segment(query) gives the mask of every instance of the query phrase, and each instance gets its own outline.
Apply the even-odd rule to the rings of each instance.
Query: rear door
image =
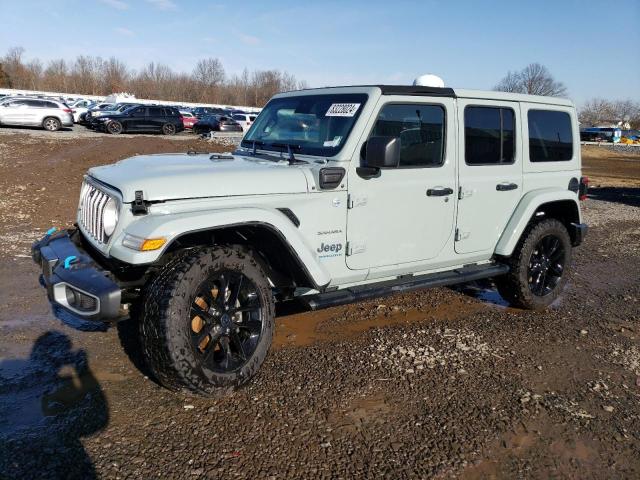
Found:
[[[46,106],[48,102],[40,100],[25,100],[26,108],[22,109],[23,113],[21,123],[27,125],[40,125],[46,116],[51,115]],[[52,115],[57,117],[60,115]]]
[[[458,207],[456,224],[455,249],[456,253],[492,253],[506,225],[522,196],[522,148],[519,106],[518,102],[505,102],[489,100],[458,99],[458,131],[460,150],[458,174],[459,178]]]
[[[140,131],[145,129],[146,121],[147,123],[146,112],[147,108],[142,106],[134,109],[125,117],[122,121],[127,131]]]
[[[165,113],[165,109],[161,107],[148,107],[147,120],[147,124],[145,129],[156,131],[160,131],[162,127],[167,121],[168,119]]]

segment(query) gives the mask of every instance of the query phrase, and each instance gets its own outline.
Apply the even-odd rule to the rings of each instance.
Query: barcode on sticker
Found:
[[[357,111],[361,104],[359,103],[334,103],[328,109],[325,116],[349,117],[353,117]]]

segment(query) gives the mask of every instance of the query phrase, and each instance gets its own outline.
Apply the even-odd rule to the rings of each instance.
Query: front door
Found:
[[[458,102],[458,135],[460,139],[458,210],[457,217],[455,251],[459,253],[492,253],[506,225],[513,213],[522,195],[522,148],[519,121],[519,105],[515,102],[503,102],[467,99]]]
[[[453,99],[447,98],[435,98],[417,102],[415,97],[388,97],[388,101],[379,108],[377,116],[373,116],[367,128],[370,136],[396,137],[400,139],[401,153],[398,167],[381,169],[377,178],[363,178],[356,171],[357,166],[366,164],[365,153],[353,160],[349,180],[349,204],[347,220],[347,266],[351,269],[365,269],[420,261],[436,257],[453,235],[456,181],[455,174],[455,150],[451,135],[454,125]]]
[[[25,122],[27,106],[25,100],[15,100],[17,101],[8,102],[0,106],[2,110],[1,114],[2,122],[6,124],[19,125]]]

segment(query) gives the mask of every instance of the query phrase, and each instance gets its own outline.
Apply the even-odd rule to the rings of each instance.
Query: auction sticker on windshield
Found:
[[[357,111],[361,104],[359,103],[334,103],[328,109],[325,116],[348,117],[353,117]]]

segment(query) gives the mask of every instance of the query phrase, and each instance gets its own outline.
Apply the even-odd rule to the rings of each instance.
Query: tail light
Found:
[[[579,190],[578,194],[579,196],[579,200],[583,201],[587,199],[587,196],[589,184],[589,178],[585,176],[584,176],[580,178]]]
[[[72,113],[72,110],[68,108],[63,108],[63,110],[62,108],[63,112],[68,113]]]

